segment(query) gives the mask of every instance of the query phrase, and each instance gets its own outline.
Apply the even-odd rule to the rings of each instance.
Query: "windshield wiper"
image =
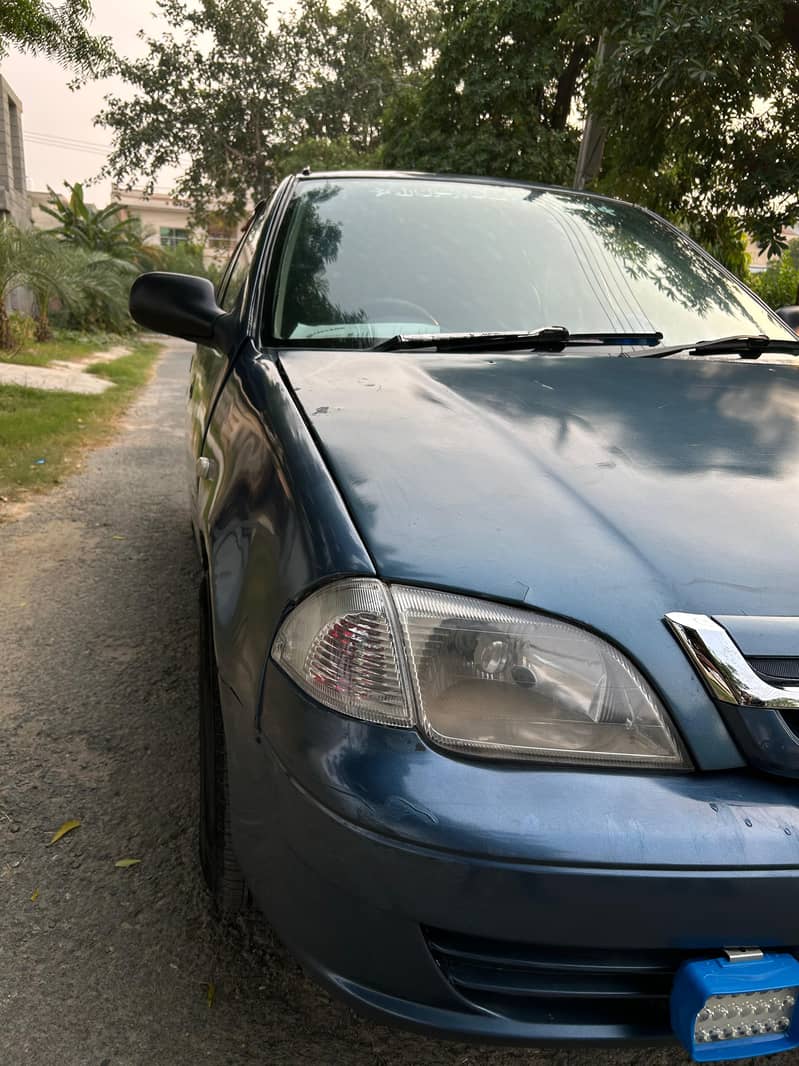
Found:
[[[426,334],[398,334],[374,346],[371,351],[390,351],[432,348],[441,351],[456,351],[460,352],[480,350],[543,349],[561,351],[569,341],[569,332],[565,327],[548,326],[528,331],[447,332]]]
[[[570,333],[569,346],[656,346],[663,338],[663,334],[659,332],[600,332],[598,333]]]
[[[587,347],[617,345],[624,346],[636,346],[657,345],[662,339],[662,333],[571,333],[563,326],[548,326],[529,331],[452,332],[431,334],[399,334],[374,346],[371,351],[393,351],[431,348],[440,351],[454,352],[520,350],[540,350],[560,352],[567,347]]]
[[[767,350],[789,353],[799,353],[799,339],[795,340],[769,337],[765,335],[739,335],[685,344],[661,347],[638,357],[641,358],[660,358],[688,351],[692,356],[717,355],[737,355],[745,359],[757,359]]]

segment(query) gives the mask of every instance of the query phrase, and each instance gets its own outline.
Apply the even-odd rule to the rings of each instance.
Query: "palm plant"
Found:
[[[123,332],[131,326],[127,308],[130,285],[139,271],[135,264],[112,255],[58,239],[51,231],[20,229],[7,219],[0,222],[0,350],[13,351],[14,340],[6,304],[8,296],[15,290],[24,289],[34,297],[35,337],[40,342],[51,337],[49,314],[51,304],[57,299],[73,324],[81,328]]]
[[[6,303],[8,297],[14,290],[25,289],[33,293],[37,304],[37,340],[49,337],[48,306],[54,295],[66,299],[76,291],[72,287],[70,271],[66,260],[60,253],[57,240],[45,233],[31,229],[21,229],[5,218],[0,223],[0,349],[11,350],[14,345]]]
[[[128,311],[128,298],[131,284],[140,270],[133,264],[114,257],[105,252],[73,246],[69,248],[70,272],[69,296],[64,302],[74,324],[83,328],[122,332],[130,328],[131,320]]]
[[[26,236],[25,263],[26,285],[35,298],[35,339],[40,342],[49,340],[52,335],[49,318],[50,305],[56,297],[65,306],[69,306],[79,300],[81,295],[81,284],[75,273],[72,249],[63,242],[59,241],[46,231],[32,230]]]
[[[160,249],[146,243],[146,235],[142,228],[140,220],[126,216],[122,205],[117,202],[99,210],[86,202],[82,184],[77,182],[72,185],[65,183],[69,196],[59,196],[49,185],[50,201],[42,207],[43,212],[53,218],[58,224],[51,232],[69,243],[90,251],[101,252],[115,259],[133,263],[143,269],[151,268],[159,257]]]
[[[150,244],[139,219],[127,217],[121,204],[113,204],[99,210],[86,201],[82,183],[65,184],[68,196],[60,196],[49,187],[50,201],[42,210],[59,224],[48,232],[57,239],[68,267],[66,272],[72,283],[62,300],[73,324],[80,327],[122,331],[131,326],[126,304],[130,285],[140,271],[159,268],[162,264],[166,252],[157,245]]]
[[[0,221],[0,349],[9,350],[13,348],[13,338],[6,303],[8,297],[14,290],[23,286],[26,280],[23,249],[23,236],[21,231],[6,218]]]

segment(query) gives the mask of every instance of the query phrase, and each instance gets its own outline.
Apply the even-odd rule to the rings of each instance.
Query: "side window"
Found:
[[[267,214],[266,210],[262,209],[253,217],[232,258],[221,287],[219,298],[220,307],[229,312],[233,310],[245,285]]]

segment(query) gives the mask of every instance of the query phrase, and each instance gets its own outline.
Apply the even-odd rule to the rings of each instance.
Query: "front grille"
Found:
[[[429,928],[424,931],[430,951],[443,974],[459,994],[474,1005],[515,1021],[544,1026],[570,1026],[591,1027],[598,1038],[661,1039],[670,1036],[669,997],[675,972],[681,963],[691,958],[722,955],[720,947],[691,950],[586,950],[531,946],[479,938]]]
[[[752,656],[747,659],[748,663],[763,680],[776,687],[790,687],[799,686],[799,657],[774,657]],[[799,743],[799,710],[781,710],[780,715],[793,735],[797,743]]]
[[[794,685],[799,684],[799,657],[748,657],[748,662],[761,678],[775,685]]]

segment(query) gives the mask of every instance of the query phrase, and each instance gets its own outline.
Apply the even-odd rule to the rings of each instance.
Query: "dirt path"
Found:
[[[357,1018],[306,980],[261,924],[221,929],[210,920],[196,860],[195,561],[185,504],[183,414],[188,348],[174,344],[162,358],[153,382],[131,413],[115,443],[92,454],[83,471],[0,530],[0,1032],[0,1062],[5,1066],[242,1066],[252,1064],[330,1066],[507,1066],[511,1064],[675,1064],[688,1062],[679,1051],[582,1052],[473,1049],[398,1033]],[[49,848],[48,841],[62,822],[75,818],[82,826]],[[129,870],[114,867],[117,859],[141,858]]]
[[[86,372],[86,368],[118,359],[130,353],[129,346],[116,346],[103,352],[97,352],[71,362],[67,361],[55,360],[46,366],[36,366],[12,362],[0,362],[0,385],[15,385],[50,391],[63,391],[94,395],[105,391],[113,386],[113,382]]]

